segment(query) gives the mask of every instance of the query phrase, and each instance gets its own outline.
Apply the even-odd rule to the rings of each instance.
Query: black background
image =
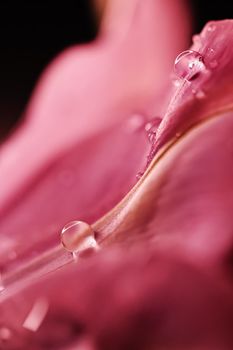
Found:
[[[90,1],[86,0],[77,0],[74,2],[60,2],[53,3],[49,1],[43,2],[32,2],[20,1],[20,5],[16,7],[14,1],[0,1],[0,8],[0,123],[0,138],[7,135],[12,126],[16,123],[22,112],[38,77],[42,70],[53,57],[65,47],[78,43],[92,41],[98,33],[98,27],[97,20]],[[189,0],[194,14],[195,24],[194,32],[199,32],[208,20],[217,19],[233,18],[233,1],[227,0],[216,1],[200,0]]]

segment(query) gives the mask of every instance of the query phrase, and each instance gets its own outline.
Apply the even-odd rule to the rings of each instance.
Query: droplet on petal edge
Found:
[[[162,119],[159,117],[155,117],[145,124],[145,129],[147,136],[148,139],[150,143],[154,143],[156,137],[156,133],[159,125],[160,124]]]
[[[208,33],[209,32],[211,32],[215,31],[216,27],[217,26],[213,24],[209,24],[207,28]]]
[[[141,172],[141,171],[137,173],[136,178],[138,180],[140,180],[144,173],[145,172]]]
[[[99,247],[94,236],[94,232],[91,226],[85,222],[81,221],[72,221],[64,226],[61,233],[61,242],[65,249],[70,252],[75,254],[73,255],[75,259],[76,254],[78,254],[80,254],[79,253],[89,249],[95,249],[95,251]]]
[[[184,80],[190,81],[195,79],[205,70],[205,66],[202,55],[199,52],[191,50],[187,50],[179,54],[176,59],[174,65],[174,71],[177,76],[181,79],[186,79]]]

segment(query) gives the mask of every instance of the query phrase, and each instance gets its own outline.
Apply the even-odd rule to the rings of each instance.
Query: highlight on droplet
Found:
[[[186,50],[178,55],[175,61],[174,66],[174,71],[177,76],[181,79],[186,79],[184,80],[190,81],[195,79],[205,70],[205,66],[204,62],[203,57],[199,52],[192,50]]]

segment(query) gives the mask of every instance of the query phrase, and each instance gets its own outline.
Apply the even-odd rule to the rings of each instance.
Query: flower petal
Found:
[[[198,52],[202,55],[206,69],[197,76],[194,80],[190,81],[182,80],[179,86],[175,88],[174,94],[164,118],[157,132],[157,138],[153,152],[153,154],[167,142],[202,120],[215,114],[233,109],[233,59],[233,20],[225,20],[223,21],[209,22],[205,27],[199,36],[195,36],[194,43],[191,49]]]

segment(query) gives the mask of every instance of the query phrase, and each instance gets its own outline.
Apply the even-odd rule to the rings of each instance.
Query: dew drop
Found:
[[[78,253],[88,249],[98,249],[98,245],[96,241],[94,236],[94,232],[91,226],[85,222],[81,221],[73,221],[65,225],[61,233],[61,241],[65,249],[73,253]]]
[[[210,24],[209,24],[207,28],[208,33],[209,32],[211,32],[215,31],[216,27],[216,25]]]
[[[138,180],[140,180],[144,173],[144,172],[141,171],[137,173],[136,178]]]
[[[174,79],[173,82],[174,86],[179,87],[181,84],[181,80],[179,79]]]
[[[154,118],[150,120],[150,121],[146,123],[145,128],[145,129],[149,142],[153,144],[155,140],[156,136],[156,134],[159,124],[160,124],[162,119],[159,117],[154,117]]]
[[[204,91],[202,90],[197,90],[193,89],[192,92],[194,96],[198,99],[202,99],[206,97],[206,95]]]
[[[10,339],[12,335],[12,333],[10,329],[6,327],[1,327],[0,330],[0,340],[2,341],[6,341]]]
[[[175,61],[174,68],[175,73],[179,78],[184,79],[189,81],[193,80],[198,77],[199,74],[205,69],[205,65],[203,61],[203,58],[201,54],[195,51],[191,50],[187,50],[178,55]]]

